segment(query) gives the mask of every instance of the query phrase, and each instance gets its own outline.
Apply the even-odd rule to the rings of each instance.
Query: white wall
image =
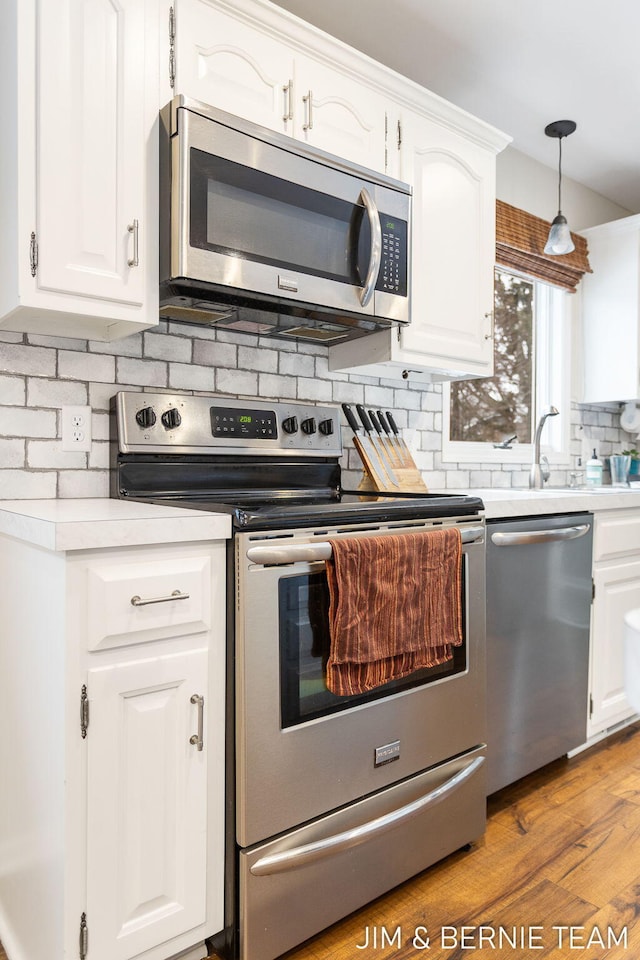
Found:
[[[543,164],[509,146],[497,157],[497,193],[498,199],[527,211],[550,222],[557,212],[558,171]],[[577,231],[624,217],[632,213],[579,183],[562,176],[562,212],[566,217],[572,230]]]

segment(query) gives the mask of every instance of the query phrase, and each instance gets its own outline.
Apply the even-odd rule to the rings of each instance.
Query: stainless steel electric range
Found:
[[[172,394],[119,393],[113,403],[112,496],[232,514],[234,533],[228,552],[228,776],[227,929],[217,946],[241,960],[271,960],[483,833],[485,821],[484,757],[485,533],[482,501],[465,495],[388,495],[344,490],[341,485],[341,427],[339,407]],[[353,697],[337,697],[327,689],[324,673],[328,650],[328,592],[324,561],[332,555],[329,537],[393,535],[453,526],[460,528],[463,547],[462,591],[463,641],[449,661]]]

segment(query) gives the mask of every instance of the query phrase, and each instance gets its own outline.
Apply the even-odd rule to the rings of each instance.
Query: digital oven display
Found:
[[[211,407],[210,412],[212,436],[217,437],[223,437],[247,439],[276,439],[278,435],[277,430],[277,422],[275,412],[262,410],[230,408],[224,407]]]

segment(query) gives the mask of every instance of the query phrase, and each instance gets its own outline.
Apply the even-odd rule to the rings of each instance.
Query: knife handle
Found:
[[[377,413],[377,417],[380,424],[386,435],[390,436],[391,431],[387,420],[383,411],[379,410]]]
[[[354,415],[350,405],[346,403],[343,403],[342,406],[345,416],[350,427],[355,434],[359,433],[360,428]]]
[[[356,409],[366,433],[368,434],[372,431],[372,426],[371,422],[363,405],[361,404],[356,404]]]
[[[394,434],[397,436],[399,435],[399,430],[392,414],[390,411],[387,411],[386,415],[389,424]]]
[[[382,436],[382,430],[381,425],[379,419],[376,414],[374,410],[369,410],[368,413],[369,418],[376,432],[380,436]]]

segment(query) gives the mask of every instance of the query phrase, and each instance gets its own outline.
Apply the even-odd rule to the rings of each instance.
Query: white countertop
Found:
[[[109,547],[226,539],[231,535],[231,521],[228,515],[106,498],[87,499],[9,500],[0,502],[0,533],[55,551],[63,551]]]
[[[563,489],[546,488],[538,490],[506,488],[502,489],[496,488],[447,491],[451,493],[467,493],[479,496],[485,504],[485,517],[489,519],[585,511],[593,512],[607,510],[630,509],[640,509],[640,485],[628,488],[604,486],[595,490],[561,488]]]

